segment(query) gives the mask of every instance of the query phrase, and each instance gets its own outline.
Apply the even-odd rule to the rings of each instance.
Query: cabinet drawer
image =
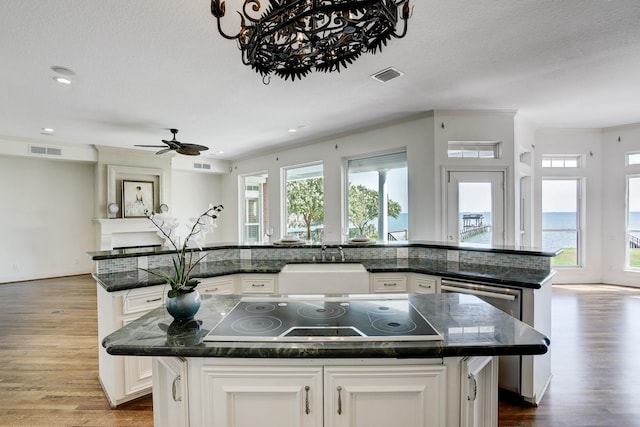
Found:
[[[437,278],[433,277],[419,277],[414,279],[414,284],[412,292],[416,293],[429,294],[436,293],[437,289]]]
[[[275,277],[243,277],[241,281],[241,287],[242,293],[275,293]]]
[[[373,277],[372,288],[373,293],[393,292],[406,292],[407,288],[407,277],[402,275],[398,275],[380,276],[377,275]]]
[[[235,287],[233,278],[225,278],[223,279],[209,280],[205,279],[198,285],[197,289],[201,295],[222,294],[235,294]]]
[[[165,291],[164,286],[155,286],[151,289],[140,290],[133,290],[127,293],[123,297],[123,314],[127,314],[145,312],[160,306],[163,304],[164,294]]]

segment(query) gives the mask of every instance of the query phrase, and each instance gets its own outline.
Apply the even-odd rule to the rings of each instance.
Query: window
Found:
[[[407,196],[408,190],[407,167],[407,153],[403,151],[398,153],[348,160],[347,217],[346,222],[348,226],[344,227],[342,234],[345,239],[361,235],[382,241],[408,240],[408,207]]]
[[[285,206],[283,219],[285,234],[309,241],[323,241],[324,201],[324,195],[323,164],[312,164],[283,169],[284,183],[285,187],[283,192]]]
[[[264,231],[268,226],[268,201],[267,197],[268,191],[268,184],[267,173],[265,172],[240,177],[241,198],[243,205],[241,223],[241,241],[248,243],[260,243],[264,241]]]
[[[448,158],[465,158],[488,159],[495,159],[499,158],[499,141],[448,141]]]
[[[640,269],[640,176],[627,176],[627,231],[628,241],[626,259],[626,267],[632,269]]]
[[[580,179],[543,179],[542,184],[542,248],[548,250],[563,249],[563,253],[551,259],[552,266],[560,267],[580,266],[580,254],[581,243],[580,234]]]
[[[640,164],[640,153],[636,152],[629,152],[631,153],[626,153],[626,164],[629,165],[636,165]]]
[[[578,155],[542,155],[542,168],[580,168],[582,164],[582,156]]]

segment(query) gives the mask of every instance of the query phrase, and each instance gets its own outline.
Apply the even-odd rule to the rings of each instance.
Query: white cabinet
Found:
[[[202,404],[195,410],[191,425],[196,426],[227,427],[252,427],[261,426],[294,427],[323,427],[322,367],[273,367],[223,366],[219,367],[205,366],[200,372]]]
[[[214,364],[202,359],[189,359],[189,393],[198,398],[189,400],[190,426],[233,427],[276,426],[281,427],[442,427],[446,425],[447,367],[441,364],[427,365],[401,365],[339,366],[293,363],[257,366],[243,364],[219,365],[217,360]],[[168,372],[164,370],[155,374]],[[169,380],[163,383],[168,386]]]
[[[326,367],[324,372],[325,398],[325,427],[386,427],[391,426],[414,427],[440,427],[446,425],[446,366],[350,366],[348,367]]]
[[[409,292],[419,294],[428,294],[439,293],[440,278],[436,276],[424,275],[425,274],[412,273],[410,276],[410,283]]]
[[[371,275],[371,291],[374,293],[407,293],[407,274],[396,274],[376,273]]]
[[[261,275],[248,274],[244,275],[240,275],[240,287],[241,293],[260,294],[272,294],[276,293],[276,279],[277,275]]]
[[[461,411],[460,418],[461,420],[460,427],[498,427],[498,421],[497,417],[498,411],[498,365],[497,358],[486,356],[481,357],[470,357],[463,360],[461,368]]]
[[[188,402],[188,394],[186,361],[180,358],[166,357],[153,357],[153,368],[154,372],[153,381],[153,405],[154,427],[189,427]]]
[[[109,355],[101,344],[102,340],[111,333],[131,322],[154,308],[162,306],[166,290],[164,285],[155,286],[115,292],[108,292],[101,286],[97,284],[98,320],[99,363],[99,379],[109,403],[113,407],[147,394],[151,391],[152,379],[152,366],[150,358],[133,356],[117,356]]]

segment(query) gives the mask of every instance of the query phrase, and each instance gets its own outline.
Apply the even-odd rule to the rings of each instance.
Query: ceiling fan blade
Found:
[[[166,148],[162,150],[160,150],[155,154],[158,155],[163,154],[171,151],[175,151],[171,148]]]
[[[156,145],[139,145],[135,144],[137,145],[133,145],[137,147],[141,147],[158,148],[165,148],[164,146]]]

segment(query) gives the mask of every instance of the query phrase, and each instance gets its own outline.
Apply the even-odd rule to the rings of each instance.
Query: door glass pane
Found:
[[[544,179],[542,183],[542,249],[552,251],[561,248],[564,253],[551,259],[552,266],[578,266],[579,233],[578,190],[579,181],[574,179]]]
[[[628,180],[628,196],[627,205],[628,209],[627,232],[629,244],[628,245],[628,267],[635,268],[640,268],[640,177],[630,177]]]
[[[460,182],[458,188],[459,230],[459,242],[483,244],[490,244],[493,242],[492,229],[492,183],[488,182]]]

